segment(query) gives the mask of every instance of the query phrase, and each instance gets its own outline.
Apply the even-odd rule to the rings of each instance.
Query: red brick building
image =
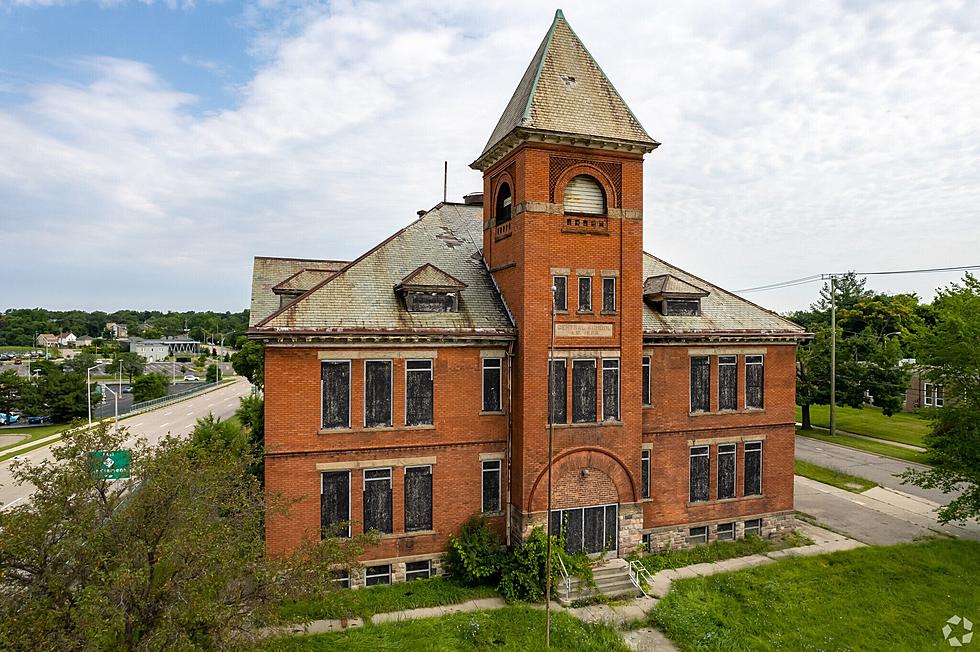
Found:
[[[381,545],[365,554],[366,573],[351,582],[385,582],[435,573],[449,537],[472,515],[484,512],[510,544],[547,520],[549,432],[553,442],[553,523],[565,519],[571,547],[622,556],[645,544],[654,549],[779,530],[791,523],[793,496],[795,346],[804,334],[800,327],[643,251],[643,157],[657,147],[559,12],[474,167],[484,173],[483,193],[438,205],[353,262],[255,258],[250,336],[266,343],[266,489],[297,501],[288,514],[267,516],[268,552],[282,553],[336,523],[352,534],[375,528],[383,533]]]

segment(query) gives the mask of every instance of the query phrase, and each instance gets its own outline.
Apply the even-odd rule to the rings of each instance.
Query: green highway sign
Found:
[[[131,450],[116,450],[114,451],[95,451],[90,453],[93,477],[100,479],[122,479],[130,477]]]

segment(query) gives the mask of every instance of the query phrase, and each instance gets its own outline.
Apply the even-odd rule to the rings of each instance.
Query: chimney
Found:
[[[463,197],[464,205],[483,205],[483,192],[471,192]]]

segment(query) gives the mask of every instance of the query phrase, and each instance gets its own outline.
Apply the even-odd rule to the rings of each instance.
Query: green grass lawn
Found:
[[[54,434],[62,432],[71,426],[67,424],[61,424],[57,425],[50,425],[22,428],[4,429],[0,428],[0,434],[11,434],[26,435],[24,439],[8,445],[0,446],[0,463],[18,455],[29,452],[34,449],[47,444],[36,444],[35,446],[19,450],[15,453],[11,452],[4,453],[13,447],[27,445]]]
[[[280,614],[285,622],[297,622],[320,619],[335,619],[354,616],[366,618],[374,614],[416,608],[448,605],[486,597],[498,597],[498,593],[492,587],[464,587],[448,579],[439,577],[353,590],[345,589],[333,591],[321,597],[289,603],[281,607]]]
[[[923,439],[930,429],[930,422],[917,414],[900,412],[889,417],[883,415],[880,408],[866,406],[860,409],[848,407],[838,407],[836,411],[836,427],[844,431],[917,446],[925,446]],[[812,426],[829,428],[829,405],[813,405],[810,409]],[[796,406],[796,421],[801,422],[802,409]]]
[[[444,617],[365,626],[336,633],[275,639],[264,643],[261,649],[281,651],[335,651],[353,652],[410,651],[443,652],[494,650],[521,652],[544,649],[545,625],[545,611],[524,606],[512,606],[496,610],[458,614]],[[616,630],[606,625],[584,623],[562,612],[552,613],[551,649],[556,651],[607,652],[626,652],[627,648]]]
[[[36,347],[24,346],[0,346],[0,353],[19,353],[28,352],[36,349]]]
[[[799,475],[852,492],[859,493],[877,486],[875,482],[856,476],[801,460],[795,459],[795,474]]]
[[[796,431],[798,435],[804,436],[823,441],[861,450],[872,453],[884,455],[916,463],[930,464],[928,454],[891,445],[887,443],[868,440],[839,433],[833,436],[824,431],[814,430],[804,430],[798,427]]]
[[[980,621],[980,587],[974,579],[980,564],[980,543],[957,540],[933,540],[928,542],[887,547],[868,547],[816,557],[790,559],[743,571],[675,581],[670,592],[649,617],[682,651],[703,650],[741,651],[745,650],[914,651],[950,649],[940,630],[953,614]]]
[[[700,563],[712,562],[756,554],[763,554],[770,551],[812,544],[811,540],[801,535],[792,534],[780,539],[770,540],[751,535],[745,538],[732,541],[716,541],[706,545],[699,545],[692,548],[675,550],[647,555],[639,559],[651,574],[666,569],[673,569]]]

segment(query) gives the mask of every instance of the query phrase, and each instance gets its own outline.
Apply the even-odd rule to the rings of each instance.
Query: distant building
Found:
[[[66,346],[71,347],[75,345],[77,338],[70,330],[69,332],[60,334],[57,340],[57,344],[60,346]]]
[[[59,337],[53,334],[48,333],[46,334],[39,334],[36,339],[36,345],[40,347],[54,347],[58,346],[59,342]]]
[[[77,337],[75,341],[75,346],[78,347],[90,346],[94,344],[95,340],[92,336],[86,335],[82,335],[84,336]]]
[[[107,322],[105,328],[110,334],[113,339],[124,339],[128,337],[128,328],[126,324],[121,324],[114,322]]]
[[[916,364],[914,359],[902,361],[912,367],[912,371],[905,397],[903,411],[910,412],[922,408],[940,408],[945,406],[944,386],[933,382],[929,379],[928,368]]]
[[[142,357],[148,362],[159,362],[165,360],[170,354],[170,350],[166,343],[159,340],[138,340],[134,339],[130,344],[130,351]]]

